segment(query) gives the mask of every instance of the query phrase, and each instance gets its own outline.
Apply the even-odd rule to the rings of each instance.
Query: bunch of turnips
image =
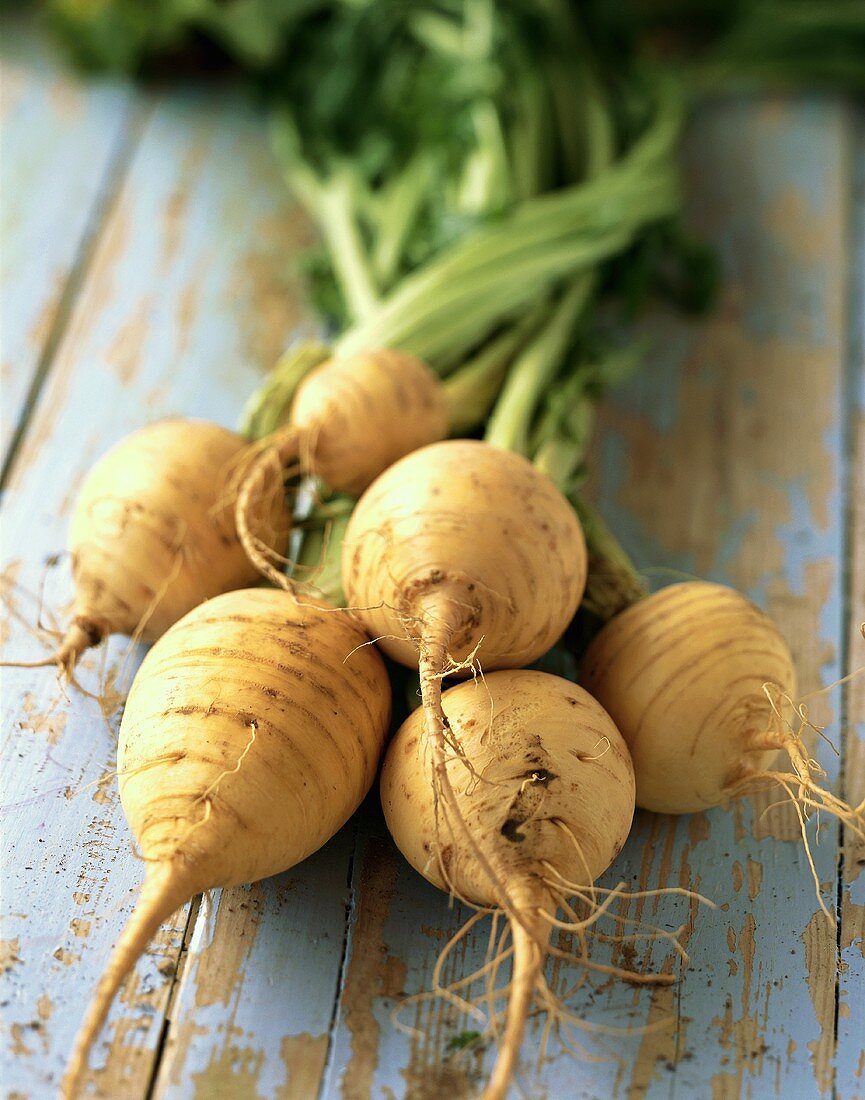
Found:
[[[543,974],[552,930],[582,927],[568,899],[597,899],[594,882],[612,864],[628,836],[635,807],[680,814],[715,806],[756,783],[774,782],[805,810],[818,806],[863,832],[863,809],[847,807],[819,785],[817,769],[794,729],[795,672],[788,648],[769,619],[738,592],[709,582],[678,583],[648,596],[632,578],[583,655],[581,685],[528,667],[558,643],[581,606],[590,572],[586,541],[577,511],[550,477],[525,457],[480,439],[448,439],[448,394],[431,370],[413,356],[391,349],[375,349],[325,360],[297,352],[307,365],[284,426],[256,441],[199,421],[167,420],[136,432],[101,459],[81,489],[69,536],[76,595],[70,631],[52,658],[71,679],[79,653],[110,633],[127,633],[155,641],[132,685],[122,718],[118,758],[119,794],[146,868],[140,899],[109,963],[80,1032],[63,1086],[73,1096],[112,998],[162,922],[195,894],[207,888],[249,882],[290,868],[328,841],[359,806],[380,769],[384,815],[400,851],[429,881],[476,906],[502,911],[512,931],[512,978],[487,1100],[506,1095],[528,1014],[535,1004],[558,1011]],[[298,479],[360,495],[328,554],[341,553],[342,596],[338,606],[313,594],[315,576],[292,575],[288,554]],[[421,701],[387,745],[393,694],[384,658],[419,671]]]
[[[472,904],[501,913],[510,928],[511,979],[488,1021],[500,1044],[485,1100],[505,1097],[530,1011],[562,1012],[543,975],[546,957],[564,953],[552,932],[582,933],[619,896],[594,885],[625,843],[635,808],[688,814],[770,783],[805,817],[820,808],[865,836],[865,807],[848,807],[821,785],[821,769],[803,744],[791,652],[769,619],[738,592],[696,579],[650,594],[613,536],[580,496],[596,405],[644,357],[642,345],[625,338],[637,309],[656,298],[694,312],[709,307],[718,276],[712,253],[683,229],[678,155],[689,98],[707,80],[863,86],[863,28],[833,4],[802,21],[794,5],[748,1],[712,12],[692,43],[677,11],[566,0],[433,0],[273,5],[49,1],[49,19],[83,66],[138,73],[203,58],[240,69],[269,107],[275,154],[290,189],[317,228],[319,243],[305,259],[313,303],[335,337],[331,346],[307,343],[288,351],[247,405],[238,434],[200,421],[172,420],[146,427],[108,452],[82,487],[69,538],[76,595],[68,632],[50,658],[73,681],[81,654],[114,632],[154,642],[133,684],[120,726],[119,793],[146,867],[141,896],[85,1018],[62,1088],[73,1096],[112,998],[162,921],[199,890],[254,880],[291,867],[326,842],[360,804],[380,769],[384,816],[405,858],[433,883]],[[563,639],[585,639],[579,684],[529,667]],[[388,742],[395,665],[418,675],[421,701]],[[671,979],[627,971],[629,982]],[[581,952],[578,964],[611,972]]]

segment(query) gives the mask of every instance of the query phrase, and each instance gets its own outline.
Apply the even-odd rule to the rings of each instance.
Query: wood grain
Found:
[[[177,1100],[186,1096],[277,1097],[281,1100],[301,1100],[316,1095],[324,1072],[333,1004],[340,979],[352,832],[351,825],[321,851],[294,870],[248,888],[219,891],[199,910],[191,940],[189,956],[172,1011],[173,1023],[159,1069],[154,1095],[161,1100]]]
[[[15,19],[4,12],[3,32],[0,36],[0,118],[3,130],[4,154],[0,161],[0,190],[2,194],[2,248],[0,252],[0,324],[2,331],[0,374],[3,396],[0,406],[0,453],[5,454],[40,376],[50,359],[53,346],[121,178],[128,158],[136,108],[129,85],[109,82],[82,84],[27,20]]]

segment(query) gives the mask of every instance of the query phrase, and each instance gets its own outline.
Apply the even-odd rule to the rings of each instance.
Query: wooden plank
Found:
[[[865,616],[865,118],[859,113],[851,222],[854,236],[854,264],[850,297],[848,485],[849,517],[849,569],[848,590],[849,638],[846,671],[851,674],[865,666],[865,641],[861,629]],[[865,980],[865,844],[847,832],[843,856],[844,875],[841,898],[839,1001],[838,1006],[837,1090],[839,1097],[861,1100],[865,1095],[865,1034],[863,1030],[862,1009]],[[855,804],[865,799],[865,672],[853,679],[847,687],[845,717],[848,735],[843,766],[846,798]]]
[[[647,564],[660,548],[671,567],[711,575],[742,588],[768,608],[793,647],[803,694],[838,679],[843,620],[843,443],[849,120],[843,107],[824,102],[765,102],[756,111],[744,105],[720,105],[704,114],[689,159],[701,226],[720,243],[729,276],[723,308],[685,353],[676,411],[667,429],[644,396],[611,421],[627,447],[624,467],[604,480],[603,499],[612,503],[612,520],[630,505],[642,520],[630,547]],[[684,983],[676,998],[676,1014],[688,1022],[673,1051],[675,1088],[686,1091],[708,1081],[720,1095],[810,1090],[821,1095],[832,1089],[836,935],[818,911],[790,812],[766,811],[766,798],[730,812],[711,814],[697,872],[707,893],[730,904],[724,914],[701,915],[700,932],[692,940],[692,968],[705,978]],[[816,852],[818,872],[832,898],[837,860],[837,830],[829,823]],[[635,1072],[649,1077],[651,1093],[661,1088],[666,1054],[661,1044],[647,1043]],[[814,720],[837,724],[839,693],[812,702]],[[823,748],[819,753],[833,782],[838,778],[835,757]],[[639,505],[636,471],[648,472],[649,484]],[[651,515],[655,485],[669,511]],[[730,959],[720,962],[715,945],[727,937]],[[675,865],[682,842],[680,825],[671,856]]]
[[[183,92],[156,105],[99,241],[40,401],[11,474],[4,504],[3,562],[19,587],[7,589],[22,618],[12,622],[4,656],[30,659],[46,651],[23,624],[35,622],[36,606],[25,594],[37,592],[48,555],[62,547],[74,492],[94,458],[128,431],[165,414],[187,413],[233,424],[243,400],[299,321],[300,305],[285,262],[305,232],[272,163],[260,112],[231,92]],[[64,697],[51,670],[3,670],[3,730],[5,1034],[0,1075],[9,1095],[52,1095],[87,1000],[131,905],[141,876],[112,781],[116,725],[107,726],[98,703],[73,691]],[[94,1080],[102,1096],[145,1096],[186,922],[182,914],[165,929],[122,993],[94,1055]],[[102,685],[107,713],[117,705],[123,643],[111,645],[106,672],[99,653],[85,661],[84,682],[92,688]],[[48,603],[58,609],[69,600],[69,573],[61,568],[50,575]],[[317,972],[300,982],[303,989],[326,968],[327,958],[317,956]],[[331,963],[335,985],[341,947],[335,943]],[[335,906],[341,912],[342,886],[334,882]],[[294,1018],[303,1030],[303,1003]]]
[[[353,827],[348,825],[331,843],[294,870],[248,887],[215,892],[210,906],[199,911],[182,980],[172,1010],[172,1024],[162,1056],[154,1094],[160,1100],[179,1100],[192,1094],[225,1097],[279,1097],[283,1100],[304,1100],[317,1094],[328,1054],[328,1035],[339,979],[343,945]]]
[[[32,21],[4,14],[3,34],[0,38],[0,134],[5,154],[0,161],[0,190],[3,194],[0,261],[0,325],[3,333],[0,372],[3,400],[0,409],[0,454],[5,454],[25,409],[38,370],[50,359],[52,338],[57,336],[62,316],[68,310],[106,210],[117,187],[129,149],[131,98],[129,86],[120,82],[80,83],[56,50],[49,48]]]
[[[842,632],[844,527],[842,485],[849,118],[835,102],[768,101],[709,103],[698,114],[687,148],[695,223],[720,246],[727,278],[722,308],[702,326],[660,317],[649,327],[655,341],[649,365],[606,410],[597,445],[595,494],[604,512],[640,566],[707,576],[736,585],[769,609],[793,647],[804,693],[838,679]],[[640,813],[631,839],[604,884],[622,879],[637,888],[680,884],[702,890],[720,904],[713,912],[664,898],[623,906],[621,911],[671,929],[683,920],[690,965],[680,986],[651,994],[589,976],[570,1004],[587,1022],[615,1026],[651,1023],[657,1032],[581,1040],[598,1061],[571,1058],[551,1043],[551,1058],[539,1073],[529,1064],[541,1038],[538,1023],[530,1029],[521,1084],[532,1097],[829,1095],[834,1078],[835,931],[821,914],[790,814],[755,800],[681,820]],[[478,1025],[439,1004],[417,1010],[422,1037],[399,1036],[387,1023],[396,994],[428,990],[437,953],[466,916],[404,866],[374,818],[365,821],[354,874],[354,906],[344,985],[324,1097],[461,1095],[481,1067],[481,1054],[453,1049],[462,1031]],[[594,959],[661,968],[677,966],[664,943],[612,953],[605,944],[594,944]],[[835,894],[838,829],[825,822],[814,858],[830,904]],[[458,949],[450,974],[468,972],[484,960],[486,933],[480,930]],[[839,719],[838,692],[811,704],[817,721]],[[831,782],[838,778],[833,755],[819,750]]]
[[[701,120],[700,134],[713,145],[692,147],[690,165],[699,201],[699,222],[719,242],[730,278],[722,309],[685,352],[676,410],[668,428],[643,394],[613,422],[613,448],[618,424],[623,465],[605,479],[602,498],[611,500],[613,523],[630,506],[641,518],[630,547],[646,564],[666,549],[665,565],[734,583],[768,608],[793,648],[803,694],[839,678],[843,615],[843,446],[849,120],[842,107],[823,102],[767,102],[754,112],[743,105],[717,107]],[[700,920],[709,937],[692,940],[692,966],[708,980],[685,982],[676,999],[676,1014],[691,1021],[673,1051],[677,1089],[711,1081],[720,1095],[803,1089],[803,1082],[820,1095],[832,1090],[835,992],[835,934],[817,908],[790,811],[766,811],[768,795],[729,814],[714,813],[699,872],[708,894],[730,901],[729,911]],[[819,876],[831,898],[836,878],[837,829],[827,822],[816,855]],[[660,1089],[667,1052],[649,1043],[636,1070]],[[814,720],[838,725],[840,692],[812,702]],[[726,976],[714,945],[726,936],[731,949]],[[836,758],[823,747],[819,753],[833,783],[837,778]],[[651,513],[655,485],[674,513]],[[637,500],[647,473],[650,487]]]
[[[844,530],[842,484],[849,123],[845,109],[825,101],[718,105],[703,112],[688,155],[698,223],[721,247],[729,281],[720,311],[706,326],[692,331],[680,353],[676,405],[652,407],[646,375],[607,422],[606,455],[620,447],[620,463],[604,462],[601,497],[614,525],[629,511],[637,518],[629,542],[638,559],[711,576],[742,588],[770,611],[793,648],[803,694],[838,679],[842,631]],[[689,842],[692,865],[706,892],[730,909],[701,916],[690,946],[693,980],[684,982],[672,1006],[685,1025],[674,1044],[647,1040],[631,1073],[632,1084],[646,1082],[650,1095],[665,1088],[666,1062],[672,1061],[675,1090],[711,1086],[720,1095],[810,1090],[821,1095],[831,1090],[835,991],[835,932],[819,913],[790,811],[766,811],[767,798],[707,816],[705,841],[685,840],[685,823],[665,826],[674,868]],[[832,898],[837,860],[837,829],[828,823],[816,853],[819,876]],[[838,694],[812,702],[814,720],[829,723],[839,717]],[[832,782],[838,778],[833,754],[819,750]],[[718,959],[717,943],[727,940],[730,957]],[[664,879],[660,858],[653,873]]]

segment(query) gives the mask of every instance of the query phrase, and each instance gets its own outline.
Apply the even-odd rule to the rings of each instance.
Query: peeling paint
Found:
[[[66,967],[72,966],[80,961],[82,955],[73,953],[61,946],[56,948],[52,953],[52,956]]]
[[[836,945],[834,928],[821,910],[817,910],[810,919],[802,935],[804,945],[808,990],[820,1030],[820,1038],[807,1043],[816,1082],[821,1095],[831,1090],[833,1077],[835,993]]]
[[[178,177],[167,200],[162,214],[163,232],[163,240],[160,266],[163,271],[169,270],[176,259],[182,242],[184,228],[189,212],[190,202],[194,193],[195,177],[199,175],[207,150],[207,143],[201,135],[197,140],[190,142],[178,170]]]
[[[142,357],[153,305],[152,296],[148,294],[139,298],[131,313],[118,329],[106,353],[107,360],[115,371],[122,385],[127,386],[132,382],[142,362]]]
[[[74,123],[82,118],[86,105],[86,93],[79,81],[70,79],[61,79],[50,84],[49,93],[52,105],[58,117],[66,124]]]
[[[35,1054],[35,1050],[27,1046],[24,1038],[28,1031],[30,1031],[30,1037],[35,1038],[31,1030],[25,1025],[14,1023],[10,1027],[11,1041],[11,1052],[16,1057],[29,1057]]]
[[[279,1089],[276,1095],[277,1100],[305,1100],[318,1094],[324,1070],[328,1048],[328,1034],[314,1036],[307,1033],[297,1035],[287,1036],[283,1039],[280,1048],[281,1056],[286,1068],[286,1081]]]
[[[748,896],[750,901],[754,902],[759,895],[762,883],[763,871],[762,864],[754,860],[749,857],[747,861]]]
[[[723,1062],[732,1066],[715,1076],[712,1081],[712,1096],[737,1097],[743,1094],[745,1074],[761,1077],[763,1070],[763,1059],[768,1049],[765,1042],[763,1027],[751,1006],[754,977],[755,939],[756,925],[753,915],[747,914],[738,936],[738,951],[742,977],[741,1009],[738,1016],[734,1016],[733,999],[729,993],[726,998],[723,1016],[713,1021],[719,1030],[719,1043],[728,1053]],[[732,973],[739,974],[739,966]],[[768,1004],[769,988],[766,994]]]
[[[241,316],[248,318],[243,334],[251,361],[268,370],[284,350],[287,337],[308,315],[304,292],[296,274],[293,279],[286,270],[285,256],[296,256],[313,241],[310,223],[301,208],[294,206],[264,220],[260,227],[259,240],[268,244],[251,249],[239,262],[237,280],[231,291],[250,303]]]
[[[199,1009],[218,1004],[227,1007],[235,991],[242,981],[245,963],[253,949],[261,918],[263,898],[261,885],[256,884],[248,888],[239,888],[223,891],[218,906],[211,940],[201,952],[198,961],[195,1005]]]
[[[842,904],[842,912],[840,946],[843,952],[857,946],[860,954],[865,960],[865,904],[854,903],[848,892],[844,893]]]
[[[19,937],[8,939],[0,939],[0,973],[5,973],[11,969],[14,965],[22,961],[20,954],[20,941]]]
[[[68,716],[67,709],[67,701],[62,695],[58,695],[51,703],[47,711],[41,712],[40,707],[40,702],[34,692],[27,692],[22,697],[21,708],[25,717],[20,726],[34,733],[44,734],[49,746],[55,746],[64,734],[66,728]]]
[[[184,1078],[189,1051],[195,1042],[210,1035],[210,1029],[196,1021],[194,1014],[188,1014],[180,1018],[174,1019],[169,1035],[169,1045],[161,1067],[161,1072],[172,1085],[179,1085]]]
[[[627,1100],[639,1100],[656,1078],[662,1066],[676,1066],[687,1052],[687,1018],[677,1018],[677,1005],[682,991],[676,986],[652,988],[646,1020],[647,1025],[659,1030],[649,1031],[643,1036],[633,1061],[626,1091]],[[676,829],[676,819],[655,817],[645,849],[636,890],[650,889],[653,880],[667,884],[671,882],[670,872]],[[689,847],[685,845],[681,854],[677,884],[686,889],[699,889],[699,881],[695,881],[689,861]],[[695,929],[696,911],[692,908],[691,917],[679,941],[686,951]],[[660,968],[661,973],[672,973],[676,962],[669,954]],[[653,949],[650,944],[642,960],[641,969],[650,969]],[[653,872],[657,845],[662,838],[660,869]],[[644,904],[640,898],[632,915],[638,920],[642,919]],[[654,906],[656,910],[660,900],[655,897]]]
[[[201,271],[184,287],[178,296],[177,309],[177,328],[176,345],[178,358],[182,358],[188,352],[193,334],[194,325],[198,319],[200,306],[201,282],[205,275],[205,271]],[[157,390],[155,395],[158,400],[161,395],[161,391]]]
[[[343,996],[343,1010],[351,1038],[351,1055],[341,1079],[341,1095],[344,1100],[365,1100],[370,1094],[373,1078],[378,1061],[379,1024],[373,1012],[374,998],[384,995],[389,971],[387,947],[383,940],[383,932],[397,880],[397,855],[390,841],[371,839],[361,870],[357,917]]]
[[[231,1097],[242,1097],[246,1100],[268,1100],[259,1090],[259,1080],[264,1060],[263,1052],[250,1047],[240,1045],[241,1036],[234,1034],[216,1051],[205,1069],[192,1074],[195,1100],[227,1100]]]

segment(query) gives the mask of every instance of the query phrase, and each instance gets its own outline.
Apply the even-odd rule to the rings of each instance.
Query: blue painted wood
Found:
[[[83,267],[121,173],[124,159],[123,135],[128,132],[132,107],[130,86],[119,82],[81,83],[33,27],[32,20],[15,18],[5,12],[0,51],[3,78],[0,90],[0,140],[5,154],[0,159],[2,206],[0,265],[0,327],[2,331],[0,374],[3,396],[0,406],[0,453],[4,454],[24,410],[29,390],[52,334]]]
[[[48,648],[27,633],[36,618],[35,601],[48,555],[62,548],[75,490],[92,461],[122,435],[160,415],[190,413],[232,424],[244,399],[298,322],[298,305],[284,263],[301,231],[270,157],[260,116],[234,94],[182,93],[155,106],[99,241],[11,476],[4,502],[2,559],[17,586],[8,590],[19,617],[11,622],[3,656],[33,658]],[[4,964],[7,1030],[1,1075],[6,1088],[31,1097],[53,1095],[84,1006],[131,905],[141,876],[111,778],[117,724],[105,724],[98,704],[72,691],[65,697],[51,670],[3,670]],[[93,1062],[102,1096],[144,1096],[185,924],[183,913],[165,929],[115,1007]],[[112,710],[119,701],[118,667],[125,643],[117,642],[84,662],[83,683],[107,692]],[[47,592],[48,607],[60,610],[70,597],[68,569],[53,570]],[[342,912],[341,885],[334,883],[335,911]],[[341,948],[337,942],[332,962],[334,986]]]
[[[160,1100],[180,1100],[191,1095],[278,1096],[283,1100],[301,1100],[316,1095],[326,1059],[333,1006],[339,983],[348,896],[347,870],[353,843],[353,826],[347,826],[329,845],[292,871],[246,888],[214,892],[210,906],[199,911],[182,980],[172,1010],[173,1023],[153,1093]]]

